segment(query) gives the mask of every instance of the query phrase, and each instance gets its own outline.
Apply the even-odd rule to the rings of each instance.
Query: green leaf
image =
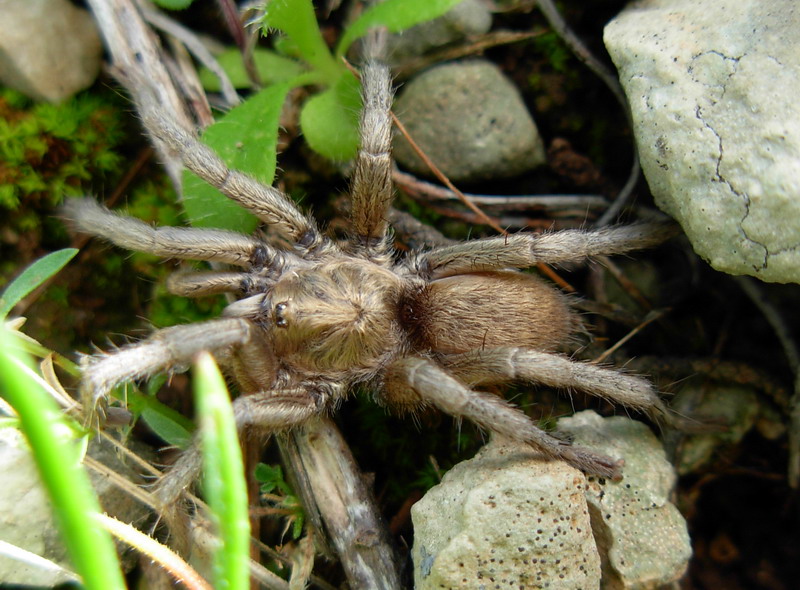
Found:
[[[267,49],[256,48],[253,57],[256,69],[260,76],[262,85],[266,86],[291,80],[304,71],[303,65],[292,59],[285,57]],[[235,88],[240,89],[250,88],[252,84],[245,69],[242,55],[238,48],[228,48],[216,57],[217,61],[227,74]],[[202,68],[199,75],[202,85],[207,91],[218,92],[221,88],[219,80],[208,68]]]
[[[281,110],[287,94],[294,84],[290,81],[265,88],[231,111],[204,132],[203,139],[230,167],[249,174],[265,184],[272,184],[276,167],[277,155],[276,148]],[[189,171],[185,171],[183,176],[184,188],[183,206],[191,224],[196,226],[228,229],[250,234],[259,223],[255,217]]]
[[[346,69],[342,63],[336,61],[324,41],[318,25],[311,0],[272,0],[266,5],[263,23],[266,28],[280,30],[290,37],[305,61],[325,77],[327,85],[332,85],[342,74]]]
[[[79,448],[70,436],[71,432],[54,400],[46,394],[36,379],[29,358],[19,352],[18,346],[14,341],[18,336],[0,325],[0,392],[16,411],[23,431],[31,449],[44,486],[48,493],[66,546],[76,570],[81,575],[83,587],[89,590],[123,590],[125,586],[115,548],[110,536],[96,521],[93,515],[99,512],[100,506],[86,474],[79,464]]]
[[[345,55],[351,44],[357,39],[365,35],[373,27],[386,27],[390,32],[395,33],[402,31],[422,22],[428,21],[443,15],[463,0],[386,0],[385,2],[374,4],[366,10],[362,14],[353,24],[349,26],[340,39],[337,46],[336,55],[338,57]]]
[[[165,9],[170,10],[182,10],[187,8],[191,5],[194,0],[154,0],[155,4]]]
[[[291,489],[285,481],[280,465],[271,466],[263,463],[258,463],[254,472],[254,477],[262,484],[260,488],[262,493],[270,493],[274,490],[278,490],[283,495],[287,495],[291,494]]]
[[[358,115],[361,108],[360,84],[353,76],[348,74],[340,78],[334,86],[311,98],[305,104],[300,115],[300,124],[307,142],[312,149],[332,160],[345,161],[355,156],[359,146]]]
[[[8,286],[0,296],[0,320],[4,319],[15,305],[31,292],[60,270],[77,254],[78,250],[73,248],[68,248],[51,253],[34,262],[28,267],[13,281]]]
[[[212,356],[208,353],[201,353],[194,364],[194,386],[202,439],[203,459],[205,472],[204,489],[220,539],[220,548],[214,553],[215,587],[236,590],[249,588],[249,537],[250,533],[247,494],[242,456],[237,429],[229,396],[224,380]]]
[[[145,422],[153,431],[157,435],[169,444],[182,449],[187,449],[190,445],[192,438],[191,430],[187,426],[188,420],[176,411],[153,399],[154,403],[147,403],[141,411],[141,417]]]

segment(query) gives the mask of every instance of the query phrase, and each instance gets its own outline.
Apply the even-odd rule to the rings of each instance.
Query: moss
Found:
[[[91,182],[95,183],[118,171],[122,164],[122,157],[114,150],[123,138],[121,114],[106,95],[83,93],[62,104],[34,103],[16,91],[0,88],[0,196],[0,207],[16,211],[24,201],[32,201],[42,205],[56,206],[67,194],[81,194]]]

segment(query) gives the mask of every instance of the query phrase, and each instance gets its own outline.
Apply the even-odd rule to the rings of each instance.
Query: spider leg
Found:
[[[173,294],[186,297],[197,297],[227,293],[245,294],[256,290],[264,292],[271,283],[268,279],[248,273],[219,271],[221,272],[177,272],[168,276],[166,284],[168,291]]]
[[[321,413],[327,401],[325,396],[317,395],[310,390],[302,387],[265,391],[238,397],[233,403],[234,416],[240,435],[267,435],[283,431],[303,423],[312,417]],[[160,500],[169,506],[179,499],[180,494],[196,481],[202,468],[201,442],[196,436],[191,445],[158,483],[156,493]]]
[[[248,321],[236,318],[214,320],[197,324],[175,326],[157,331],[144,341],[124,347],[112,354],[84,358],[81,391],[85,411],[90,414],[94,411],[99,400],[105,398],[114,387],[123,382],[151,376],[158,373],[165,372],[188,365],[200,351],[218,352],[247,342],[251,335],[252,328]]]
[[[643,223],[631,225],[625,225],[589,231],[579,230],[566,230],[541,234],[521,233],[508,236],[473,240],[424,252],[417,255],[414,264],[420,273],[429,278],[440,278],[458,274],[510,268],[526,268],[539,263],[557,263],[580,262],[590,256],[619,254],[634,250],[655,246],[676,234],[677,227],[670,223]]]
[[[554,438],[534,424],[528,416],[497,396],[471,390],[445,370],[428,359],[409,357],[392,364],[387,370],[385,387],[389,393],[389,402],[393,396],[404,400],[408,406],[409,398],[416,397],[419,404],[430,403],[451,416],[467,418],[484,428],[508,438],[530,444],[549,458],[563,460],[582,471],[613,479],[620,479],[622,462],[570,444],[565,441]]]
[[[391,175],[391,135],[392,123],[390,115],[392,97],[389,70],[385,65],[369,61],[362,70],[362,93],[363,107],[360,120],[360,135],[362,142],[356,158],[351,190],[353,231],[366,247],[377,250],[379,254],[385,253],[388,246],[385,241],[387,230],[387,215],[393,196],[393,189]]]
[[[260,240],[231,231],[193,228],[169,227],[153,227],[135,218],[115,214],[91,199],[68,199],[63,206],[63,214],[78,231],[98,236],[120,247],[132,250],[145,252],[166,258],[174,258],[213,261],[242,266],[258,267],[279,258],[277,251]]]
[[[444,356],[439,360],[449,373],[469,386],[495,384],[518,380],[522,380],[558,388],[579,390],[645,413],[653,419],[671,421],[671,412],[658,396],[651,383],[642,378],[588,363],[573,361],[561,355],[514,347],[500,347]]]
[[[231,199],[250,211],[260,219],[274,227],[278,232],[305,247],[312,249],[326,241],[319,232],[315,223],[301,212],[287,195],[272,187],[261,183],[252,177],[239,171],[229,169],[220,157],[210,148],[197,139],[195,135],[154,111],[150,110],[142,114],[143,123],[152,136],[163,142],[167,148],[177,155],[188,169]]]

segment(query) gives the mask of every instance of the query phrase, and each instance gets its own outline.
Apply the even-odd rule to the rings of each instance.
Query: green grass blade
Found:
[[[4,319],[16,304],[50,277],[55,274],[77,254],[78,250],[73,248],[69,248],[53,252],[41,258],[30,265],[13,281],[9,284],[0,297],[0,320]]]
[[[241,449],[230,400],[224,380],[211,355],[203,352],[194,364],[194,383],[196,404],[198,409],[204,461],[204,488],[222,544],[214,555],[215,589],[244,590],[249,589],[249,527],[248,502]]]
[[[96,522],[93,515],[101,510],[88,478],[79,463],[79,450],[73,440],[65,440],[65,433],[70,432],[56,404],[42,389],[31,374],[33,370],[12,341],[17,336],[0,326],[0,393],[18,413],[20,424],[30,446],[44,485],[51,499],[64,541],[77,573],[82,577],[84,587],[88,590],[123,590],[125,586],[114,545],[109,534]]]

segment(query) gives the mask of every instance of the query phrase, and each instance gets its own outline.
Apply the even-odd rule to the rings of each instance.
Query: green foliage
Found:
[[[571,52],[560,37],[556,32],[551,31],[536,37],[531,40],[536,53],[544,55],[553,70],[558,73],[568,73],[568,63],[573,57]]]
[[[353,42],[367,33],[372,27],[386,27],[389,32],[396,33],[401,32],[416,25],[436,18],[443,15],[464,0],[387,0],[384,2],[373,4],[343,34],[337,46],[336,56],[345,55]]]
[[[253,55],[253,60],[261,82],[266,86],[294,79],[304,71],[303,65],[294,59],[288,58],[273,51],[261,48],[255,48]],[[248,76],[244,65],[242,53],[237,48],[229,48],[216,56],[216,60],[226,73],[234,87],[238,89],[249,89],[253,87],[253,83]],[[201,83],[206,90],[217,93],[221,88],[219,80],[209,69],[203,67],[199,74]]]
[[[188,8],[192,4],[194,0],[154,0],[156,5],[168,10],[182,10]]]
[[[388,0],[365,11],[343,34],[334,55],[327,46],[317,23],[311,0],[272,0],[266,4],[263,26],[266,31],[279,31],[283,36],[275,46],[284,55],[259,49],[254,58],[266,88],[241,105],[233,109],[219,122],[209,128],[203,138],[231,166],[246,172],[267,183],[271,183],[276,165],[275,147],[281,110],[290,89],[309,84],[320,88],[320,92],[307,101],[300,113],[300,125],[311,149],[332,160],[345,161],[355,156],[358,148],[358,116],[361,106],[358,81],[344,64],[343,57],[352,43],[375,27],[386,26],[390,31],[397,32],[443,14],[462,0]],[[192,223],[248,231],[255,227],[256,222],[249,214],[237,213],[215,189],[201,186],[199,180],[186,178],[187,212]],[[246,75],[241,59],[235,59],[230,51],[222,55],[220,62],[237,87],[246,87]],[[243,153],[260,154],[261,161],[236,162]],[[209,90],[220,85],[208,72],[202,78],[209,82]],[[248,106],[251,101],[257,101],[258,107]],[[224,130],[216,130],[224,122]]]
[[[286,96],[291,87],[290,83],[284,82],[265,88],[231,111],[204,132],[203,140],[217,152],[229,166],[253,176],[267,185],[272,184],[277,162],[277,144],[279,123],[282,106]],[[183,175],[185,193],[184,208],[191,223],[196,226],[214,227],[252,233],[257,225],[257,219],[233,202],[225,198],[215,189],[187,170]]]
[[[78,249],[70,248],[51,253],[38,260],[25,269],[0,295],[0,321],[4,319],[15,305],[26,296],[49,278],[54,275],[77,254]]]
[[[33,103],[14,90],[0,88],[0,207],[15,210],[23,199],[34,198],[50,206],[57,205],[65,194],[78,194],[84,191],[84,183],[100,181],[105,175],[117,170],[122,162],[121,157],[113,151],[122,138],[121,123],[116,109],[110,106],[106,98],[87,93],[81,94],[61,104]]]
[[[280,465],[271,466],[260,462],[256,467],[254,475],[257,481],[261,483],[261,494],[274,495],[279,498],[275,503],[275,507],[287,516],[287,526],[291,526],[292,539],[300,538],[305,520],[305,514],[301,503],[285,479]]]

